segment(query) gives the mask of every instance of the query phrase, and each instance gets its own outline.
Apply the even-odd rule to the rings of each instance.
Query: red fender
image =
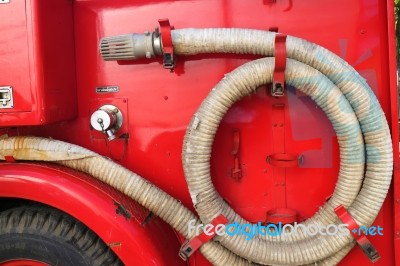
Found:
[[[173,230],[165,223],[158,218],[152,216],[150,212],[114,189],[99,181],[85,174],[59,166],[50,164],[18,163],[0,163],[0,197],[19,198],[39,202],[56,208],[76,218],[96,233],[119,257],[127,265],[187,265],[178,257],[179,242]]]

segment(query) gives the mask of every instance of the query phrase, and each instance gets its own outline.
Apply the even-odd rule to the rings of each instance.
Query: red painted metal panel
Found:
[[[0,109],[0,122],[1,126],[35,125],[61,121],[72,118],[76,116],[76,87],[73,24],[72,2],[67,0],[21,0],[1,4],[0,9],[1,24],[0,31],[0,48],[1,52],[0,77],[0,86],[13,86],[14,108]]]
[[[339,55],[352,65],[368,82],[376,94],[391,126],[395,158],[395,182],[374,224],[384,227],[384,236],[370,239],[383,258],[376,265],[395,265],[395,254],[400,254],[400,234],[394,235],[400,228],[400,194],[399,183],[397,91],[395,81],[395,63],[392,1],[366,0],[349,1],[343,0],[303,1],[288,0],[268,1],[183,1],[75,0],[74,6],[75,43],[79,115],[73,121],[36,128],[19,128],[19,134],[32,134],[52,137],[81,145],[104,155],[116,158],[123,158],[120,163],[143,176],[192,208],[191,202],[181,166],[181,150],[184,133],[191,117],[210,90],[228,71],[256,57],[232,55],[203,55],[177,58],[176,72],[172,73],[162,68],[162,59],[121,62],[104,62],[98,54],[98,42],[101,37],[150,30],[156,26],[159,18],[168,17],[176,28],[234,27],[264,29],[277,26],[280,32],[300,37],[320,45]],[[325,115],[308,97],[289,87],[285,98],[281,100],[285,107],[279,118],[284,124],[284,130],[273,130],[275,116],[272,108],[275,101],[263,87],[257,93],[236,103],[226,115],[216,135],[211,162],[213,181],[219,192],[236,211],[251,221],[265,220],[266,212],[278,204],[297,211],[300,220],[311,217],[332,193],[337,179],[339,164],[339,149],[333,129]],[[91,103],[95,98],[104,101],[109,98],[128,98],[127,109],[129,136],[126,152],[120,145],[106,145],[105,140],[92,138],[89,122]],[[278,183],[285,186],[276,187],[275,170],[266,160],[267,155],[276,153],[275,148],[286,153],[304,156],[304,163],[299,167],[284,168]],[[240,130],[240,166],[243,176],[239,181],[232,178],[232,130]],[[370,265],[369,261],[357,247],[341,263],[341,265]],[[116,84],[121,90],[117,93],[96,94],[95,87]],[[203,259],[196,255],[196,264],[206,265]],[[400,265],[398,256],[396,262]]]
[[[8,111],[13,112],[31,111],[32,106],[32,102],[30,90],[31,87],[30,80],[25,77],[29,77],[29,65],[26,63],[29,62],[29,51],[27,48],[28,39],[26,14],[25,13],[25,1],[16,1],[12,4],[2,5],[0,9],[0,16],[2,19],[6,18],[2,23],[0,30],[1,39],[0,43],[1,59],[0,70],[2,74],[0,80],[0,86],[5,86],[12,85],[14,92],[14,109],[0,109],[0,112]]]
[[[79,172],[48,164],[44,165],[23,163],[2,163],[0,167],[0,197],[20,198],[32,200],[46,204],[61,210],[81,221],[95,232],[104,242],[110,246],[126,265],[186,265],[183,261],[177,257],[179,246],[178,240],[170,227],[155,217],[147,219],[149,212],[137,204],[101,182]],[[116,213],[116,202],[121,205],[131,214],[133,218],[128,218]]]

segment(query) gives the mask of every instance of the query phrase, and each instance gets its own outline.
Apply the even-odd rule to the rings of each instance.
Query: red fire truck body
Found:
[[[224,76],[243,64],[264,57],[260,54],[206,53],[186,56],[175,53],[173,70],[169,69],[164,57],[108,61],[103,59],[99,50],[99,41],[105,37],[134,33],[153,32],[159,19],[168,18],[174,29],[235,28],[271,31],[300,38],[323,47],[342,58],[364,78],[376,96],[388,122],[393,150],[393,178],[385,200],[373,224],[383,228],[383,235],[366,236],[381,256],[375,265],[400,265],[400,207],[398,106],[393,1],[363,0],[352,1],[336,0],[312,1],[278,0],[240,1],[220,1],[36,0],[0,0],[0,122],[2,134],[9,136],[34,136],[54,139],[81,146],[108,158],[139,175],[178,200],[188,209],[196,213],[188,188],[182,163],[182,152],[185,133],[191,120],[206,97]],[[266,84],[230,107],[220,123],[213,142],[210,163],[212,182],[221,197],[240,215],[252,223],[269,222],[266,215],[274,210],[283,217],[287,211],[294,222],[302,222],[313,216],[332,195],[338,180],[340,156],[338,138],[328,118],[310,97],[291,86],[285,86],[284,97],[271,96],[270,84]],[[15,210],[45,207],[67,215],[93,232],[124,265],[211,265],[198,250],[185,261],[177,255],[186,238],[151,211],[123,193],[88,174],[49,162],[35,159],[24,161],[11,154],[0,165],[0,212],[18,217]],[[0,241],[0,265],[51,265],[47,257],[21,256],[1,261],[2,255],[17,247],[18,239],[7,246]],[[355,246],[339,265],[373,265],[359,247]],[[111,131],[97,129],[94,125],[105,112],[119,125]],[[120,116],[110,114],[115,107]],[[284,158],[276,158],[275,154],[285,154]],[[62,260],[59,265],[72,265]],[[165,36],[161,36],[165,50]],[[98,119],[91,124],[91,117]]]

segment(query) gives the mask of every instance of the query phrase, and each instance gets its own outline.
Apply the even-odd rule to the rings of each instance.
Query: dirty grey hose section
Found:
[[[349,211],[359,224],[368,226],[374,221],[386,196],[391,181],[393,162],[390,132],[383,112],[375,96],[363,78],[350,66],[340,58],[323,48],[300,39],[288,36],[287,41],[287,56],[295,60],[288,60],[288,67],[285,73],[287,82],[308,94],[322,107],[332,122],[337,134],[340,147],[340,170],[339,179],[332,197],[317,214],[304,223],[315,223],[319,224],[340,223],[332,209],[340,204],[349,207]],[[252,93],[257,87],[272,81],[273,59],[263,59],[246,64],[225,77],[211,92],[194,115],[186,133],[183,150],[183,159],[185,174],[194,205],[203,223],[207,223],[221,213],[232,222],[248,223],[234,211],[222,199],[213,186],[210,175],[209,161],[214,135],[222,118],[232,104],[247,95]],[[339,261],[347,252],[352,241],[352,237],[330,236],[321,236],[309,237],[301,234],[295,237],[283,239],[276,237],[259,237],[249,241],[245,240],[245,236],[223,237],[219,239],[224,246],[241,256],[255,262],[265,264],[305,264],[329,258],[325,263]],[[188,55],[203,53],[246,53],[272,56],[274,49],[274,33],[254,30],[226,29],[185,29],[172,31],[174,49],[177,54]],[[365,176],[363,167],[364,161],[363,151],[365,147],[366,153],[366,163]],[[356,126],[350,114],[354,113],[358,121]],[[357,133],[357,127],[361,128],[362,135]]]
[[[165,221],[182,234],[185,238],[189,239],[193,236],[188,234],[187,225],[189,221],[195,219],[196,225],[200,222],[197,217],[177,200],[138,175],[116,163],[91,151],[73,144],[60,141],[36,137],[11,137],[0,140],[0,159],[4,161],[4,156],[10,155],[19,160],[42,161],[53,162],[86,173],[118,190],[136,201],[143,206],[151,211]],[[210,241],[201,247],[200,250],[209,261],[215,265],[248,265],[250,263],[229,251],[216,242]]]

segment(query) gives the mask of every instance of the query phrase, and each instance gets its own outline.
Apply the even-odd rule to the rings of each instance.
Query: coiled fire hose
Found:
[[[262,55],[271,57],[255,60],[243,65],[225,76],[212,90],[194,115],[185,135],[182,158],[186,178],[192,199],[200,220],[176,200],[141,177],[119,165],[86,149],[74,145],[54,140],[32,137],[12,137],[0,140],[0,159],[10,155],[19,160],[51,161],[87,173],[124,193],[160,217],[188,239],[192,238],[187,229],[188,222],[193,219],[204,224],[208,223],[221,213],[231,222],[248,223],[223,201],[211,182],[209,162],[214,135],[221,120],[232,104],[245,96],[254,92],[257,87],[271,82],[274,63],[274,41],[275,33],[255,30],[239,29],[184,29],[172,31],[172,40],[175,54],[190,55],[202,53],[233,53]],[[359,225],[370,226],[381,208],[391,182],[393,162],[390,132],[383,112],[375,96],[363,78],[343,60],[321,47],[300,39],[288,36],[286,41],[288,61],[285,73],[286,83],[295,87],[310,96],[325,112],[332,123],[337,135],[340,149],[340,167],[339,176],[333,196],[318,212],[304,223],[324,225],[341,223],[333,211],[335,207],[341,204],[348,208],[349,212]],[[283,238],[279,236],[258,236],[249,241],[242,235],[216,237],[202,246],[200,250],[210,262],[216,265],[247,265],[253,263],[269,265],[302,265],[306,264],[331,265],[337,264],[351,249],[354,244],[352,236],[326,235],[305,236],[300,229],[299,234]]]

